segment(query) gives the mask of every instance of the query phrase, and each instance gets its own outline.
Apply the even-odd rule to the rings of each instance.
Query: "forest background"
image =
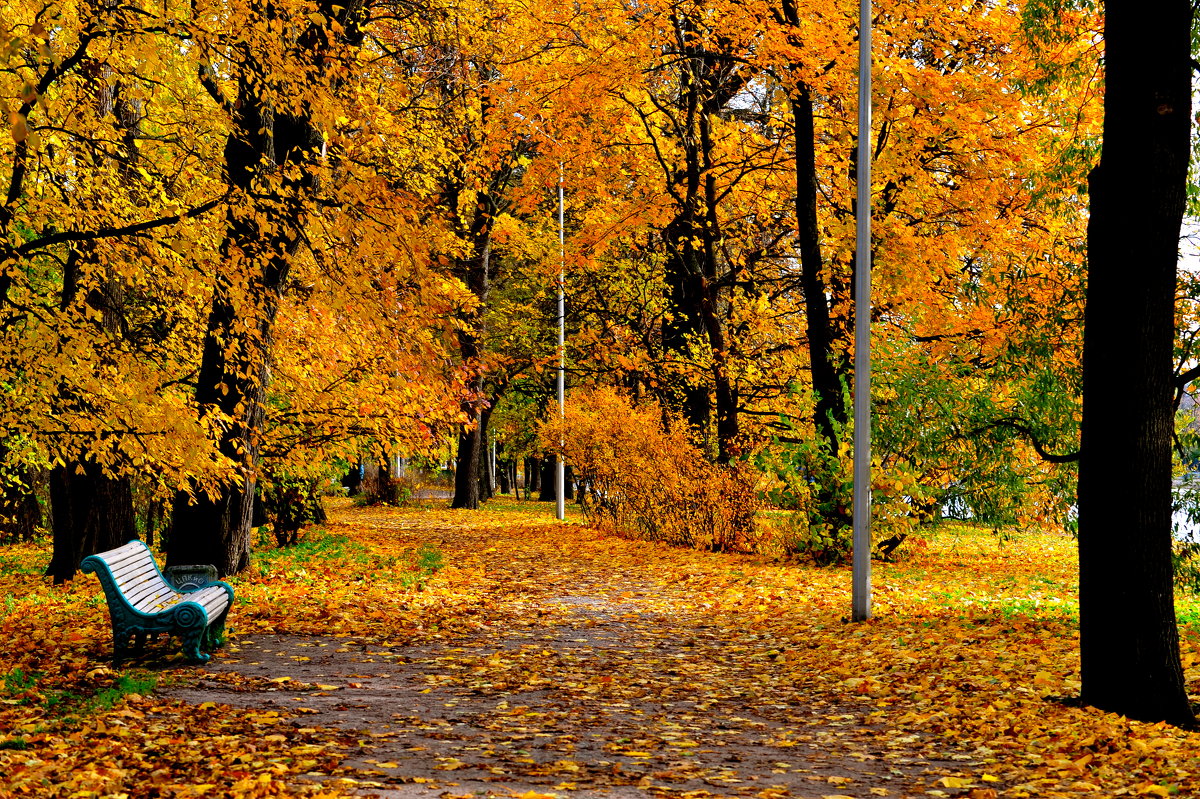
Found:
[[[284,544],[309,512],[317,486],[362,460],[382,465],[385,488],[395,458],[456,461],[455,507],[477,508],[492,490],[491,444],[507,480],[561,454],[584,485],[589,512],[621,531],[694,546],[841,561],[849,551],[849,401],[855,202],[857,5],[756,2],[582,3],[551,9],[510,2],[69,3],[5,2],[0,7],[0,98],[10,134],[0,146],[1,537],[14,542],[53,529],[55,580],[69,579],[83,556],[141,534],[165,534],[169,563],[212,562],[226,575],[248,566],[258,495]],[[874,536],[886,556],[921,526],[955,514],[1012,534],[1026,527],[1075,529],[1089,174],[1101,153],[1103,21],[1093,3],[1028,1],[1006,4],[881,3],[876,10],[873,164]],[[1182,475],[1199,450],[1188,391],[1198,333],[1196,274],[1181,270],[1176,283],[1176,469]],[[555,419],[556,290],[567,292],[567,416]],[[1200,191],[1191,179],[1187,199],[1196,215]],[[556,189],[566,195],[561,241]]]

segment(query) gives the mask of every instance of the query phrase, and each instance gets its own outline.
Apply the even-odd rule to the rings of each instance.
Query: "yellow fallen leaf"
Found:
[[[1000,778],[994,775],[984,773],[980,778],[984,782],[999,782]]]
[[[938,782],[947,788],[967,788],[973,786],[973,781],[967,778],[947,776],[940,779]]]

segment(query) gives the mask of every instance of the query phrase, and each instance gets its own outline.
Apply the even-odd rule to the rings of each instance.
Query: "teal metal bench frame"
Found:
[[[211,656],[200,651],[201,647],[209,649],[223,645],[225,620],[234,598],[234,591],[228,584],[215,580],[194,581],[180,590],[165,578],[148,547],[139,540],[133,540],[121,547],[85,558],[79,567],[83,572],[97,574],[106,597],[113,633],[113,661],[118,663],[133,651],[142,651],[148,638],[163,633],[181,638],[183,654],[191,661],[202,663],[209,660]]]

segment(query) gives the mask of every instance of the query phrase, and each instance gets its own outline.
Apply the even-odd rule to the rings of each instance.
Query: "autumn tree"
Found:
[[[1104,2],[1105,68],[1104,127],[1100,162],[1090,175],[1091,217],[1088,228],[1088,279],[1084,337],[1082,449],[1079,482],[1080,628],[1082,699],[1089,704],[1141,720],[1194,724],[1181,668],[1172,579],[1171,458],[1173,427],[1176,269],[1190,154],[1193,7],[1187,0],[1171,0],[1149,5],[1118,0]]]
[[[121,543],[134,533],[129,477],[149,460],[169,461],[199,444],[203,433],[180,417],[166,422],[179,408],[179,323],[190,318],[190,309],[166,285],[189,272],[175,238],[220,202],[205,181],[187,179],[207,154],[205,125],[180,128],[181,110],[193,96],[180,68],[184,59],[159,18],[122,7],[71,5],[56,7],[13,6],[0,27],[6,96],[22,98],[10,111],[11,136],[5,149],[4,204],[0,209],[0,312],[7,408],[2,442],[10,465],[28,473],[49,466],[55,515],[55,550],[49,571],[58,582],[71,577],[82,555]],[[152,86],[177,85],[169,100],[154,96]],[[193,462],[196,475],[209,473],[204,464]]]
[[[214,6],[212,15],[167,5],[161,12],[69,4],[42,8],[18,3],[0,25],[3,96],[22,98],[10,111],[0,216],[0,334],[6,404],[0,440],[6,459],[6,493],[28,485],[19,472],[55,466],[81,520],[102,519],[117,536],[71,534],[56,541],[53,571],[68,577],[87,550],[112,546],[129,534],[126,497],[117,492],[107,509],[81,483],[125,486],[132,475],[159,493],[180,490],[183,520],[171,542],[173,557],[232,570],[245,563],[248,499],[264,455],[273,474],[343,454],[373,436],[407,452],[437,446],[444,425],[457,421],[459,371],[445,363],[445,322],[461,308],[461,288],[430,269],[428,240],[437,238],[437,225],[412,233],[428,206],[422,159],[437,156],[404,121],[411,85],[380,42],[362,33],[364,7],[297,13],[287,36],[276,35],[286,10]],[[271,370],[280,371],[283,393],[269,394]],[[388,7],[378,15],[395,26],[407,20]],[[357,59],[364,41],[375,59]]]

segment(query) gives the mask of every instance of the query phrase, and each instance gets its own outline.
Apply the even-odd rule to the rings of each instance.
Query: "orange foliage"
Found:
[[[662,410],[651,401],[636,406],[615,389],[601,388],[571,393],[564,421],[553,420],[542,427],[542,439],[547,449],[560,450],[585,488],[585,509],[599,525],[631,537],[714,551],[754,551],[758,544],[754,531],[755,497],[751,486],[740,473],[709,463],[701,450],[690,441],[681,424],[664,425]]]

